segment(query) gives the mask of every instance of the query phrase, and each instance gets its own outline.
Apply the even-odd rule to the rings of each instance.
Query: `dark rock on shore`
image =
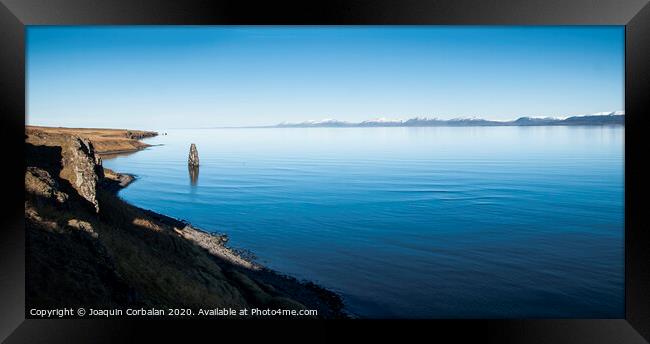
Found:
[[[74,136],[66,135],[56,135],[42,134],[38,135],[29,136],[29,141],[26,152],[28,160],[35,161],[40,161],[41,164],[46,163],[49,167],[49,172],[54,172],[49,178],[55,178],[59,177],[69,183],[72,188],[94,208],[96,212],[99,212],[99,204],[96,198],[96,190],[98,181],[103,177],[103,169],[101,159],[95,155],[93,144],[89,140]],[[42,158],[51,158],[52,154],[61,156],[57,158],[48,161]],[[37,148],[38,144],[48,148]],[[33,168],[31,172],[37,172]]]
[[[136,131],[128,130],[126,133],[126,137],[133,140],[140,140],[146,138],[153,137],[157,135],[158,134],[154,132],[144,131]]]

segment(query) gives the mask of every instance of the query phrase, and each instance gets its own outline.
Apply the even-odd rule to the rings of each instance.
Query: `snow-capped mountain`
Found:
[[[384,117],[380,118],[372,119],[361,122],[362,123],[401,123],[404,121],[400,119],[392,119],[382,118]]]
[[[332,119],[324,119],[320,120],[310,120],[302,122],[295,123],[287,122],[283,122],[277,125],[277,127],[334,127],[349,126],[353,126],[356,124],[343,121]]]
[[[414,117],[407,120],[396,119],[378,118],[355,123],[331,119],[313,120],[297,123],[282,122],[275,127],[388,127],[398,126],[402,127],[415,126],[531,126],[554,125],[624,125],[625,110],[609,112],[599,112],[594,114],[560,117],[544,117],[526,116],[510,121],[500,121],[483,119],[478,117],[460,117],[447,120],[436,118],[418,117]]]

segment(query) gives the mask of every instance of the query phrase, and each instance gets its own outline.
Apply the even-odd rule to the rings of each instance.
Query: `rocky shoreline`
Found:
[[[210,308],[225,307],[236,308],[262,308],[295,310],[316,309],[320,318],[344,318],[343,303],[339,296],[310,282],[303,282],[268,269],[242,256],[226,246],[227,236],[209,233],[193,227],[189,223],[130,205],[119,198],[116,193],[136,179],[132,176],[104,169],[93,141],[68,129],[44,130],[30,126],[26,132],[25,217],[27,236],[27,307],[84,306],[120,308],[136,306]],[[127,140],[138,140],[151,132],[112,131],[113,136],[131,133]],[[109,151],[109,145],[104,145],[104,152]]]
[[[164,223],[172,227],[175,232],[190,241],[205,249],[211,254],[231,263],[253,270],[261,270],[265,268],[253,262],[243,258],[225,245],[228,240],[227,235],[219,235],[203,231],[197,228],[192,227],[188,222],[172,218],[149,210],[141,209],[157,221]],[[128,174],[118,173],[108,168],[104,168],[105,178],[104,183],[104,187],[115,194],[132,183],[136,180],[135,176]]]

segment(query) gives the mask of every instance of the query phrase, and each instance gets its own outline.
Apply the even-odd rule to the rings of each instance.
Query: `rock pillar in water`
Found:
[[[190,149],[188,161],[188,166],[193,167],[198,167],[199,165],[199,161],[198,152],[194,143],[192,143],[190,147]]]

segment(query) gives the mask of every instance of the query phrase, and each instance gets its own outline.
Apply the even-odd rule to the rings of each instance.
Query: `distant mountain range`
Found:
[[[515,120],[509,121],[499,121],[476,118],[458,118],[446,120],[435,118],[425,118],[417,117],[406,120],[394,120],[382,118],[360,122],[350,122],[328,119],[317,121],[308,121],[297,123],[291,123],[285,122],[278,124],[272,127],[296,128],[313,127],[435,127],[439,126],[443,127],[458,126],[557,126],[612,125],[624,125],[625,119],[625,115],[624,111],[614,111],[581,116],[574,116],[562,118],[554,117],[521,117]]]

